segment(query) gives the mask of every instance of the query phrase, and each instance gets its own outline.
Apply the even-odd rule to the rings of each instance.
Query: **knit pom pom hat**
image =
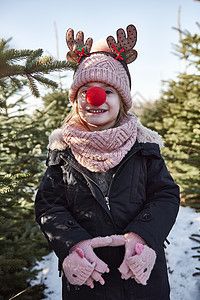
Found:
[[[107,46],[105,42],[101,42],[93,48],[91,54],[90,52],[93,42],[91,38],[87,39],[85,45],[83,32],[79,31],[76,36],[76,41],[74,38],[74,33],[72,29],[68,29],[66,36],[67,43],[70,50],[67,54],[68,61],[78,63],[78,67],[74,75],[73,82],[69,90],[69,98],[72,104],[74,103],[78,91],[81,86],[90,82],[102,82],[115,88],[122,98],[122,99],[128,110],[132,107],[132,99],[130,90],[131,88],[131,80],[127,64],[136,59],[137,55],[137,51],[132,49],[136,43],[137,35],[136,29],[134,25],[129,25],[127,28],[127,38],[123,29],[118,29],[117,34],[118,39],[117,43],[111,35],[107,39]]]

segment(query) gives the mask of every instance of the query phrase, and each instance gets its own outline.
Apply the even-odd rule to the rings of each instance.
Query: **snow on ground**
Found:
[[[168,265],[170,285],[171,287],[171,300],[200,300],[200,276],[193,277],[192,275],[195,271],[195,267],[200,267],[200,264],[197,258],[191,258],[198,253],[190,248],[198,246],[196,242],[188,238],[193,234],[199,234],[200,226],[200,213],[196,213],[193,208],[185,207],[180,207],[178,218],[172,230],[169,235],[168,239],[170,243],[166,250],[166,256]],[[50,253],[39,264],[37,268],[42,270],[38,276],[38,280],[37,283],[44,282],[47,287],[46,294],[48,300],[61,300],[61,278],[58,277],[58,260],[54,253]],[[36,282],[32,283],[36,285]]]
[[[195,211],[188,207],[181,207],[175,225],[170,233],[168,238],[171,244],[166,250],[166,255],[168,263],[169,277],[171,289],[171,300],[200,300],[200,276],[193,277],[192,274],[196,271],[195,267],[200,267],[200,263],[197,258],[192,258],[193,255],[197,255],[196,251],[190,248],[198,246],[198,243],[188,238],[193,234],[200,234],[200,213],[195,213]]]

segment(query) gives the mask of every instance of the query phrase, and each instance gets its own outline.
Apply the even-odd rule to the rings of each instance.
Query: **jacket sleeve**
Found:
[[[134,232],[143,238],[147,243],[151,247],[156,251],[161,248],[172,227],[175,222],[178,212],[180,203],[179,194],[179,187],[175,183],[172,178],[167,169],[164,161],[161,156],[156,156],[152,155],[147,158],[147,179],[146,198],[146,202],[142,210],[128,225],[123,232]]]
[[[35,204],[35,210],[36,220],[39,224],[42,231],[46,237],[52,248],[61,261],[61,263],[69,253],[69,249],[74,245],[80,241],[92,238],[90,234],[86,230],[80,226],[69,211],[68,206],[67,196],[65,190],[65,184],[63,180],[61,165],[57,164],[48,166],[40,185],[36,195]]]

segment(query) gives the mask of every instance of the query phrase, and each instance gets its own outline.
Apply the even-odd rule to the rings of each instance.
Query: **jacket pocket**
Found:
[[[142,207],[146,201],[146,193],[147,177],[147,173],[146,160],[140,155],[139,155],[135,157],[134,158],[132,165],[132,179],[130,193],[130,202],[138,205],[138,207]]]

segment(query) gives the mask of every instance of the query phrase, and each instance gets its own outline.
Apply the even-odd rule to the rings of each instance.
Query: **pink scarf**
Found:
[[[69,145],[73,154],[78,162],[83,166],[93,172],[105,172],[111,168],[115,167],[124,157],[127,153],[132,147],[136,140],[137,134],[137,118],[133,115],[129,114],[123,121],[120,126],[101,131],[96,131],[92,132],[88,131],[81,123],[75,122],[70,122],[65,125],[62,130],[63,138],[64,142]]]
[[[127,117],[123,120],[122,124],[118,127],[102,131],[88,132],[84,126],[78,122],[72,121],[68,122],[62,129],[57,129],[53,131],[49,138],[48,149],[55,150],[65,150],[68,145],[71,148],[72,152],[79,163],[88,169],[94,172],[105,172],[119,163],[135,143],[136,139],[140,143],[157,143],[161,148],[164,146],[161,137],[158,133],[147,128],[142,125],[135,115],[128,113]]]

